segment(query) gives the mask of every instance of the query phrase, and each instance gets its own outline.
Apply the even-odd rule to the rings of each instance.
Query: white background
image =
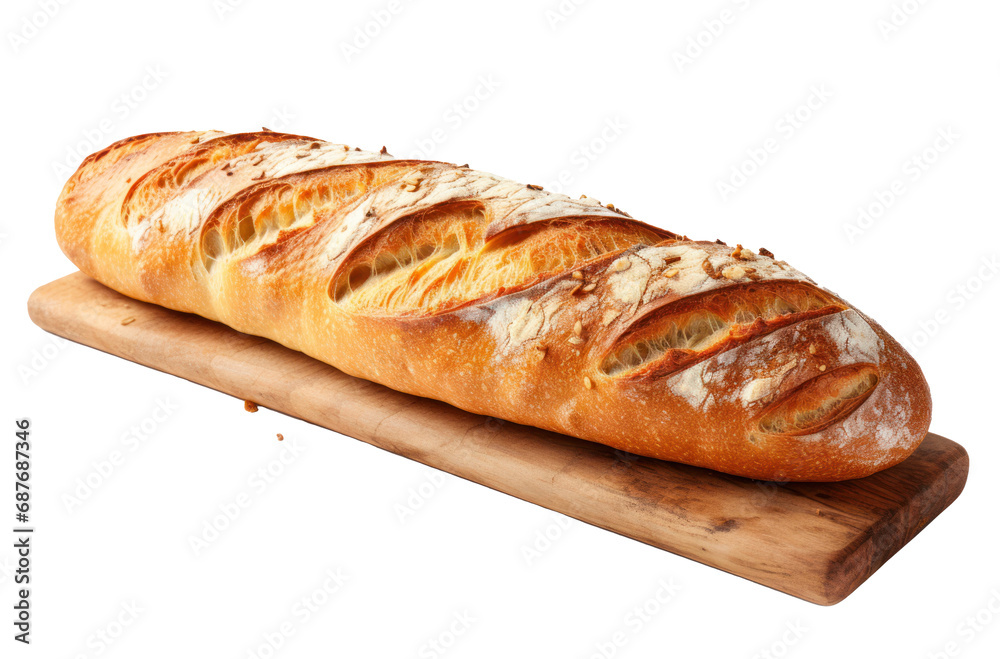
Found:
[[[7,0],[2,15],[3,212],[0,222],[4,320],[3,431],[11,444],[16,416],[34,421],[34,644],[27,648],[12,642],[13,540],[5,529],[0,547],[1,655],[47,657],[584,657],[610,655],[613,635],[626,640],[617,657],[944,657],[996,657],[1000,648],[1000,570],[998,566],[997,307],[1000,285],[980,264],[1000,254],[997,202],[1000,4],[986,0],[892,4],[892,0],[655,2],[622,1],[552,2],[433,0],[344,2],[65,2],[26,0]],[[246,414],[235,399],[79,346],[58,344],[28,321],[24,302],[35,287],[74,270],[56,247],[51,218],[59,189],[82,156],[119,138],[151,131],[200,129],[249,130],[263,126],[405,155],[417,152],[531,182],[615,203],[640,219],[695,237],[768,248],[873,316],[898,338],[912,343],[935,396],[932,429],[967,446],[973,469],[964,495],[852,596],[834,608],[819,607],[578,522],[567,523],[548,511],[276,413]],[[243,491],[253,501],[207,549],[196,554],[189,541]],[[323,584],[329,569],[350,577],[307,621],[292,611]],[[264,491],[248,479],[293,444],[302,451]],[[115,450],[125,460],[77,505],[67,499]],[[12,521],[12,457],[6,449],[0,471],[0,529]],[[662,579],[678,590],[642,625],[625,616],[654,597]],[[295,631],[272,656],[261,646],[287,620]],[[429,498],[402,522],[397,512],[422,485]],[[524,552],[547,530],[557,538],[529,565]],[[461,633],[442,655],[427,646],[453,628]],[[159,400],[176,407],[164,422],[149,421]],[[743,162],[767,144],[773,151],[761,165]],[[874,218],[858,228],[859,207],[873,207]],[[139,443],[129,428],[144,423],[151,432]],[[752,174],[734,182],[732,167],[741,165]],[[112,646],[100,646],[102,629],[116,635]]]

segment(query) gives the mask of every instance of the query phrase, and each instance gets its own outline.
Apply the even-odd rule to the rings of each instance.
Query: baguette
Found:
[[[647,224],[589,198],[577,200],[452,164],[402,159],[305,137],[268,131],[238,134],[210,131],[149,134],[128,138],[88,157],[65,185],[56,207],[56,233],[62,250],[83,272],[125,295],[227,324],[238,331],[272,339],[358,377],[481,414],[552,430],[638,454],[766,480],[833,481],[864,477],[905,460],[928,432],[931,406],[928,387],[915,360],[873,320],[770,253],[691,239]]]

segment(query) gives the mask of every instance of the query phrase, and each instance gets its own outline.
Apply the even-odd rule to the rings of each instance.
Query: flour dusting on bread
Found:
[[[57,236],[64,251],[87,274],[126,295],[226,323],[239,331],[284,343],[355,376],[482,414],[565,433],[637,454],[686,462],[756,479],[837,480],[860,477],[902,461],[917,447],[930,422],[930,395],[917,363],[884,330],[843,300],[768,252],[697,240],[642,222],[589,196],[577,200],[464,166],[408,159],[301,136],[268,131],[253,133],[163,133],[124,140],[87,158],[65,187],[56,211]]]

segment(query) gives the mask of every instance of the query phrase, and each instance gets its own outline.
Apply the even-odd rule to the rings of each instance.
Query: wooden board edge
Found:
[[[653,535],[626,531],[627,525],[615,529],[599,517],[561,510],[505,490],[498,486],[456,473],[446,467],[424,461],[420,456],[392,450],[376,437],[369,439],[338,430],[336,431],[392,453],[450,473],[493,490],[565,515],[586,523],[742,578],[818,605],[827,606],[840,602],[852,593],[961,494],[967,478],[969,459],[965,449],[951,440],[934,435],[951,446],[952,456],[944,473],[938,475],[937,482],[945,481],[944,489],[928,488],[917,497],[918,509],[927,511],[915,529],[893,535],[889,541],[874,542],[881,529],[897,524],[906,530],[905,520],[883,519],[856,538],[835,557],[818,557],[815,569],[798,575],[797,583],[769,582],[736,572],[691,553],[683,552],[665,545]],[[117,323],[107,328],[112,333],[103,340],[81,340],[72,336],[73,332],[57,332],[52,329],[60,325],[48,316],[58,316],[57,310],[53,308],[49,293],[83,280],[99,285],[84,274],[77,272],[41,286],[32,293],[28,300],[28,315],[41,328],[81,344],[158,371],[242,399],[245,393],[230,387],[223,389],[147,363],[114,350],[125,331]],[[275,411],[303,420],[318,427],[330,429],[321,423],[303,418],[292,411],[274,407]],[[126,299],[125,306],[131,303],[145,306],[149,303]],[[212,322],[193,317],[205,323]]]
[[[948,439],[951,454],[947,456],[947,466],[940,474],[936,480],[911,500],[909,509],[901,509],[894,515],[886,515],[872,530],[844,549],[841,556],[831,562],[825,581],[827,585],[826,591],[817,603],[826,606],[837,604],[853,593],[942,513],[954,503],[965,489],[970,467],[969,454],[963,446]]]

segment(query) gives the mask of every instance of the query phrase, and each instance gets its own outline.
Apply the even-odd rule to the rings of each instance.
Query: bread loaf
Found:
[[[481,414],[564,433],[630,452],[759,479],[831,481],[863,477],[904,460],[925,436],[931,418],[929,389],[915,360],[873,320],[769,252],[694,240],[647,224],[589,198],[576,200],[453,164],[402,159],[300,136],[270,132],[228,134],[213,131],[150,134],[125,139],[87,158],[67,183],[56,207],[56,229],[60,246],[80,270],[127,296],[215,320],[301,351],[352,375]]]

